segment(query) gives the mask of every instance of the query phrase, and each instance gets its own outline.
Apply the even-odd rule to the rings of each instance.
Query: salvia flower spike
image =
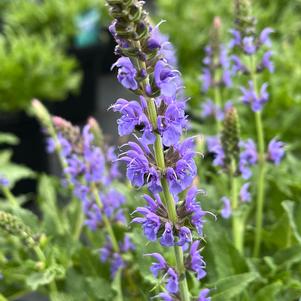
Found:
[[[185,266],[185,260],[190,256],[183,253],[182,246],[187,244],[193,246],[194,230],[198,236],[202,234],[204,212],[196,201],[197,189],[191,186],[196,175],[194,139],[190,138],[182,141],[181,137],[187,126],[187,121],[184,110],[186,105],[180,73],[168,62],[172,61],[169,56],[171,52],[163,51],[171,48],[168,40],[159,33],[159,25],[154,27],[149,24],[147,14],[143,8],[143,1],[135,1],[107,0],[111,16],[115,19],[109,29],[117,43],[116,54],[121,56],[112,67],[117,69],[117,79],[126,88],[132,91],[137,95],[139,100],[131,100],[119,99],[110,108],[122,115],[118,121],[118,131],[121,136],[135,134],[136,142],[128,142],[127,149],[120,155],[120,159],[127,164],[127,175],[132,185],[139,188],[147,186],[154,197],[146,194],[145,199],[147,203],[147,207],[138,207],[135,212],[138,216],[134,217],[133,222],[141,224],[145,235],[150,241],[159,241],[163,247],[173,247],[176,266],[171,266],[158,252],[151,255],[158,261],[151,267],[155,277],[162,274],[166,275],[165,292],[157,296],[164,300],[178,300],[187,301],[191,298],[186,279],[186,274],[189,269],[199,273],[197,261],[204,272],[204,261],[197,259],[194,263],[194,268]],[[179,194],[188,189],[185,199],[180,201]]]

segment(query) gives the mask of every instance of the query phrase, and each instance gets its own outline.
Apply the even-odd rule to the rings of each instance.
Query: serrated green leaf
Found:
[[[212,301],[220,301],[231,300],[231,298],[237,297],[246,289],[249,284],[253,282],[260,276],[256,273],[250,272],[252,273],[245,273],[237,275],[231,276],[221,279],[215,283],[210,285],[211,289],[211,291]]]
[[[275,300],[275,296],[278,294],[281,289],[283,285],[282,285],[281,281],[277,281],[277,282],[270,284],[260,289],[255,295],[253,301],[268,301]]]
[[[281,203],[287,214],[290,226],[293,234],[300,245],[301,243],[301,233],[298,228],[297,225],[294,214],[296,208],[296,204],[292,201],[287,200]]]

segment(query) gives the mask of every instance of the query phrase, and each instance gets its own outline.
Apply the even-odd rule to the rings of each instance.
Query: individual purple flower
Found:
[[[187,243],[191,243],[192,241],[192,234],[189,228],[188,228],[184,226],[180,228],[179,233],[179,239],[177,243],[177,245],[182,246],[183,246]]]
[[[224,196],[224,197],[221,198],[222,203],[223,201],[223,206],[224,204],[222,211],[221,209],[221,214],[224,219],[228,219],[231,216],[232,212],[230,199]]]
[[[254,37],[250,36],[246,37],[244,37],[242,43],[243,49],[246,54],[251,55],[255,53],[256,51],[256,47],[254,39]]]
[[[266,28],[260,33],[259,40],[262,45],[265,45],[269,47],[271,46],[271,42],[269,36],[270,34],[274,32],[274,30],[270,28]]]
[[[236,46],[240,46],[241,42],[241,35],[239,31],[234,29],[231,29],[230,32],[232,35],[232,39],[229,44],[229,48],[234,48]]]
[[[274,138],[269,142],[268,149],[268,159],[276,165],[280,164],[281,160],[283,157],[285,153],[285,144],[281,141],[280,141],[275,138]]]
[[[213,164],[214,166],[218,166],[223,167],[224,165],[225,156],[223,148],[219,139],[217,138],[219,137],[207,137],[207,144],[208,150],[209,152],[214,154],[215,158],[214,156]]]
[[[212,78],[210,70],[208,68],[204,68],[203,71],[203,73],[201,77],[202,81],[202,88],[204,92],[207,92],[211,86],[213,81]]]
[[[241,87],[241,91],[243,94],[242,99],[243,103],[248,104],[250,104],[252,109],[254,112],[261,111],[263,107],[264,104],[268,101],[269,97],[269,95],[267,91],[267,86],[268,86],[265,82],[262,86],[260,90],[259,95],[257,95],[254,89],[254,85],[252,81],[249,81],[249,88]]]
[[[210,290],[206,288],[204,289],[202,289],[199,294],[198,301],[211,301],[211,297],[208,296],[210,292]]]
[[[135,78],[137,74],[137,71],[129,58],[125,57],[120,57],[112,66],[112,70],[114,67],[118,67],[118,73],[117,77],[119,82],[126,88],[129,89],[134,90],[138,89],[138,84]]]
[[[270,59],[272,55],[272,52],[270,51],[268,51],[264,53],[261,64],[262,67],[268,69],[269,71],[269,72],[273,73],[274,71],[274,65],[272,61]]]
[[[192,243],[190,247],[189,255],[187,259],[185,264],[187,268],[191,270],[196,273],[197,277],[198,281],[206,276],[206,270],[205,272],[206,265],[205,261],[204,261],[202,256],[200,254],[199,245],[200,241],[197,240]]]
[[[171,268],[170,267],[167,271],[168,278],[167,279],[166,288],[169,293],[177,293],[179,288],[179,281],[177,273]]]
[[[161,245],[169,247],[174,245],[174,241],[173,230],[172,225],[168,222],[166,222],[165,225],[165,229],[161,237],[160,241]]]
[[[178,142],[183,130],[187,126],[187,122],[183,105],[179,102],[176,102],[169,104],[163,116],[158,116],[158,130],[162,136],[163,144],[166,146],[170,146],[175,144]]]
[[[244,184],[243,185],[240,190],[240,198],[242,202],[250,202],[251,200],[251,195],[249,191],[250,183],[248,182]]]
[[[9,185],[9,180],[5,177],[0,174],[0,188],[1,186],[4,187],[8,187]]]
[[[199,192],[196,187],[192,186],[188,191],[186,195],[185,202],[185,204],[184,202],[186,212],[191,215],[191,222],[194,226],[196,229],[198,234],[201,236],[203,235],[204,216],[208,213],[204,211],[203,211],[199,203],[197,203],[196,198]]]
[[[170,97],[174,97],[176,95],[177,87],[176,80],[177,82],[178,72],[172,69],[171,66],[166,63],[162,60],[158,60],[158,61],[155,66],[154,75],[155,82],[157,86],[160,90],[162,96]]]
[[[172,301],[174,300],[172,296],[168,293],[164,292],[160,293],[153,298],[161,298],[161,300],[166,301]]]
[[[243,72],[241,73],[247,72],[248,69],[247,68],[242,62],[240,58],[236,55],[232,55],[231,59],[232,63],[232,69],[233,73],[234,73]]]
[[[138,217],[134,218],[131,222],[142,224],[143,230],[144,230],[144,234],[147,238],[148,240],[153,241],[157,240],[157,235],[161,225],[161,222],[159,216],[149,210],[149,209],[141,207],[138,207],[135,211],[145,216],[144,218]]]
[[[168,266],[166,261],[162,255],[158,253],[153,253],[149,254],[146,254],[146,256],[151,256],[153,257],[158,261],[154,263],[153,262],[150,269],[154,276],[155,277],[157,278],[159,274],[159,272],[167,270],[167,268]]]
[[[160,32],[159,27],[163,22],[162,20],[161,22],[154,27],[150,29],[150,37],[147,42],[148,48],[151,50],[158,49],[160,56],[166,60],[168,64],[172,66],[176,66],[177,64],[177,60],[175,50],[172,44],[168,41],[168,37]]]
[[[142,132],[146,135],[150,134],[151,130],[151,125],[146,115],[145,115],[141,106],[137,101],[129,101],[119,98],[115,104],[111,106],[114,112],[118,112],[121,114],[121,118],[119,118],[117,122],[118,124],[118,132],[120,136],[128,135],[132,133],[137,129]]]
[[[256,164],[258,159],[258,155],[255,143],[252,139],[248,139],[247,141],[241,141],[239,145],[241,150],[240,154],[239,165],[239,169],[241,174],[244,179],[248,179],[251,177],[252,173],[250,168],[251,166]]]
[[[145,182],[145,178],[148,174],[150,168],[148,159],[145,154],[144,150],[136,143],[132,142],[129,142],[130,149],[123,154],[125,155],[121,157],[121,160],[127,162],[127,176],[133,186],[137,187],[141,187],[143,186]]]

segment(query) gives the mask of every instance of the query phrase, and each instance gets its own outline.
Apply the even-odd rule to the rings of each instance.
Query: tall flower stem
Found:
[[[119,252],[119,245],[110,222],[105,213],[102,214],[102,219],[104,223],[105,227],[106,230],[110,238],[114,252],[120,253]],[[116,280],[115,280],[119,289],[117,291],[116,301],[121,301],[123,300],[122,289],[122,284],[121,280],[122,276],[121,270],[119,270],[116,274]],[[96,186],[93,182],[91,188],[96,202],[100,209],[103,208],[103,204],[99,196],[98,191]]]
[[[214,103],[216,107],[221,109],[222,107],[222,101],[221,92],[219,87],[215,85],[214,88]],[[216,119],[216,127],[217,133],[219,133],[221,132],[222,124],[221,120],[216,116],[215,121]]]
[[[265,173],[266,169],[265,162],[264,137],[264,133],[262,123],[261,113],[256,111],[255,115],[256,121],[256,126],[258,138],[259,158],[259,174],[257,180],[257,189],[256,218],[255,241],[253,253],[255,257],[259,256],[260,252],[261,239],[262,233],[263,215],[264,201],[265,179]]]
[[[257,136],[257,140],[259,155],[259,164],[257,182],[257,189],[256,212],[256,218],[255,239],[253,253],[255,257],[259,256],[260,252],[261,238],[262,234],[263,214],[264,203],[265,177],[265,172],[266,168],[265,163],[265,142],[261,111],[257,111],[259,112],[255,112],[255,120]],[[258,87],[256,73],[256,64],[255,59],[252,55],[250,58],[251,72],[252,80],[254,85],[254,89],[257,96],[259,92]]]
[[[185,272],[184,259],[182,248],[179,246],[174,246],[174,252],[176,263],[177,270],[179,277],[179,281],[181,301],[190,301],[190,296],[186,276]],[[166,178],[162,176],[161,182],[165,204],[166,205],[169,219],[174,223],[176,223],[178,218],[177,217],[175,202],[174,198],[170,192]],[[163,149],[164,149],[161,136],[158,134],[156,134],[156,138],[154,146],[154,152],[157,165],[161,171],[165,172],[165,162]],[[146,97],[147,101],[147,106],[148,114],[154,130],[155,131],[157,127],[157,113],[155,103],[153,98]],[[146,70],[146,66],[144,62],[137,59],[136,63],[139,70]],[[146,86],[149,85],[149,79],[148,74],[143,82],[144,90],[146,92]],[[139,41],[135,41],[135,45],[137,49],[141,50],[141,46]]]
[[[240,253],[243,253],[243,242],[244,226],[244,222],[240,215],[239,215],[237,211],[238,207],[238,179],[235,175],[236,165],[234,161],[235,160],[232,160],[231,169],[231,205],[233,213],[232,222],[232,231],[233,241],[235,246]]]
[[[6,187],[2,187],[2,190],[3,194],[5,197],[9,202],[12,206],[19,206],[19,204],[14,195],[11,193],[10,189]]]
[[[119,246],[113,230],[109,220],[105,214],[102,214],[102,217],[105,227],[110,238],[112,243],[112,246],[115,252],[119,252]],[[101,209],[103,208],[103,204],[99,196],[97,188],[95,184],[94,183],[90,185],[96,202],[99,208]]]

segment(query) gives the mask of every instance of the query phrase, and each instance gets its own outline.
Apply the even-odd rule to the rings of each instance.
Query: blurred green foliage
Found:
[[[267,79],[270,87],[271,99],[264,113],[265,125],[268,140],[277,134],[281,138],[284,134],[286,142],[297,143],[296,147],[301,148],[301,142],[299,138],[299,129],[298,124],[301,114],[301,87],[299,83],[301,72],[301,62],[298,58],[301,51],[301,41],[300,37],[301,29],[300,15],[301,11],[301,0],[277,0],[273,1],[263,0],[253,0],[254,7],[253,11],[257,19],[257,29],[261,30],[265,27],[270,27],[274,29],[273,40],[273,49],[276,73]],[[200,93],[201,86],[200,76],[204,54],[203,50],[208,41],[210,30],[214,16],[220,16],[222,21],[222,38],[226,44],[230,38],[229,30],[233,24],[233,1],[229,0],[221,1],[205,1],[191,0],[187,3],[180,0],[157,0],[158,17],[168,21],[161,25],[162,31],[170,36],[171,41],[177,50],[179,61],[179,67],[183,75],[187,89],[187,95],[191,97],[190,105],[196,109],[200,108],[200,103],[206,99]],[[246,136],[253,131],[253,119],[246,118],[242,123]],[[238,100],[239,96],[238,88],[232,95],[232,100]],[[278,121],[281,120],[281,127]]]
[[[106,15],[103,11],[104,7],[104,0],[80,0],[76,1],[70,0],[50,0],[44,1],[28,0],[15,0],[11,1],[1,1],[0,12],[0,20],[2,31],[0,35],[0,58],[1,62],[0,85],[0,110],[6,111],[26,109],[31,99],[36,98],[51,100],[64,100],[69,92],[76,92],[80,82],[81,76],[76,59],[67,55],[67,50],[73,43],[73,38],[77,34],[76,17],[90,9],[95,9],[100,12],[103,22],[106,22]]]
[[[58,35],[64,37],[68,42],[77,32],[75,17],[90,9],[97,9],[102,15],[106,15],[104,11],[104,0],[57,0],[38,1],[34,0],[27,1],[21,0],[13,0],[7,7],[6,13],[4,17],[5,23],[12,28],[17,30],[21,27],[28,33],[41,35],[46,32],[50,32],[57,36]]]

